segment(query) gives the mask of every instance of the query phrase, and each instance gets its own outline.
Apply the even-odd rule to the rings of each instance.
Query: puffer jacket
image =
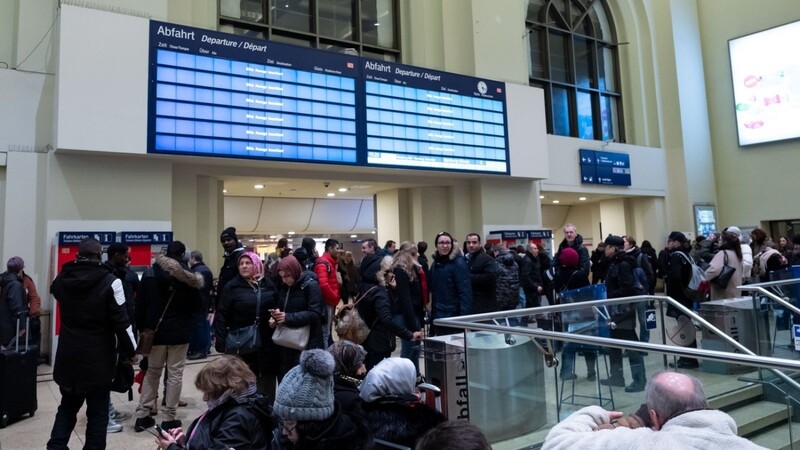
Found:
[[[472,288],[469,270],[465,259],[458,248],[453,248],[449,255],[440,255],[437,250],[433,255],[433,260],[430,270],[429,289],[432,299],[432,313],[433,319],[452,317],[472,314]]]
[[[435,428],[438,424],[447,420],[442,414],[419,402],[412,396],[387,396],[374,401],[362,403],[362,408],[370,430],[375,438],[380,439],[396,444],[413,448],[418,438],[425,434],[428,430]]]
[[[166,450],[228,450],[229,448],[258,450],[270,448],[271,436],[270,432],[275,426],[268,399],[256,393],[250,398],[238,400],[231,398],[209,411],[199,418],[194,420],[187,430],[185,436],[189,437],[184,446],[172,444]]]
[[[61,387],[84,393],[109,388],[115,372],[117,340],[122,357],[133,357],[135,342],[126,308],[122,281],[112,274],[111,269],[99,261],[80,260],[66,263],[51,285],[51,292],[60,305],[61,328],[53,375],[54,381]]]
[[[6,272],[0,274],[0,317],[0,345],[6,346],[12,339],[16,332],[16,326],[18,314],[25,311],[27,302],[23,282],[16,273]],[[22,326],[25,326],[23,321]]]
[[[499,310],[506,310],[515,309],[519,302],[519,291],[520,287],[519,268],[513,256],[510,252],[505,254],[497,255],[496,260],[498,269],[497,286],[496,291],[497,303]]]
[[[203,276],[198,273],[192,273],[185,264],[174,259],[164,256],[159,256],[151,269],[146,270],[142,278],[140,295],[136,299],[137,330],[152,329],[158,328],[154,340],[154,345],[180,345],[188,343],[192,327],[192,314],[201,310],[200,290],[204,284]],[[158,322],[163,312],[163,319],[159,326]]]
[[[341,406],[336,401],[333,415],[329,420],[330,424],[321,435],[312,437],[301,436],[297,444],[293,445],[282,433],[280,424],[274,429],[271,450],[370,450],[374,448],[374,443],[372,435],[368,428],[361,418],[342,411]]]

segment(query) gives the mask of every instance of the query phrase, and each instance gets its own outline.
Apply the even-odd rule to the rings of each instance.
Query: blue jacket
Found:
[[[432,315],[434,319],[453,317],[471,314],[472,310],[472,289],[470,272],[466,261],[460,251],[453,249],[449,255],[440,255],[435,251],[430,271],[429,290],[432,296]]]

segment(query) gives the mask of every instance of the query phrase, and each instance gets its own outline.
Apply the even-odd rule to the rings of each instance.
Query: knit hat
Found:
[[[273,408],[273,413],[283,420],[312,421],[321,421],[330,418],[334,411],[333,380],[333,374],[335,363],[330,353],[319,349],[303,351],[300,357],[300,363],[289,371],[283,379],[278,388]]]
[[[668,239],[668,240],[673,241],[686,242],[686,236],[681,232],[678,231],[674,231],[669,234]]]
[[[8,272],[14,273],[18,273],[22,271],[25,267],[24,262],[22,258],[18,256],[14,256],[9,259],[7,263],[7,268]]]
[[[334,358],[335,362],[335,373],[351,377],[358,377],[358,371],[365,362],[366,352],[363,347],[348,340],[343,339],[336,342],[328,348],[328,352],[330,352]]]
[[[236,236],[236,231],[235,227],[228,227],[221,233],[220,237],[220,241],[222,241],[226,238],[231,238],[238,243],[239,240],[237,234]]]
[[[313,255],[313,252],[316,247],[316,242],[313,238],[309,237],[303,237],[301,246],[307,251],[308,255]]]
[[[725,231],[729,233],[736,234],[734,235],[740,236],[743,234],[742,233],[739,227],[733,226],[729,226]]]
[[[578,266],[579,260],[579,256],[576,250],[570,247],[565,247],[561,252],[559,256],[559,260],[560,264],[566,267],[574,268]]]
[[[374,401],[382,397],[392,395],[397,396],[402,395],[413,394],[415,389],[416,377],[416,370],[412,362],[408,358],[393,357],[384,359],[380,362],[369,371],[360,387],[360,398],[364,401],[369,402]]]
[[[253,273],[255,279],[259,279],[263,278],[264,272],[264,268],[263,263],[261,259],[258,254],[251,252],[246,251],[239,256],[239,260],[245,257],[249,258],[252,262],[254,267],[254,275]]]
[[[622,237],[617,236],[613,235],[610,235],[605,239],[604,243],[607,245],[616,246],[614,247],[623,248],[624,246],[624,241]]]

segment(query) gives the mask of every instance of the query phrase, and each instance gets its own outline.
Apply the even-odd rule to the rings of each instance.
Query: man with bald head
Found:
[[[763,448],[737,435],[737,426],[733,418],[721,411],[710,409],[705,396],[701,382],[695,377],[677,372],[663,371],[653,376],[648,382],[646,388],[646,403],[634,415],[623,417],[623,413],[607,411],[598,406],[585,407],[570,416],[551,429],[542,448],[546,450],[557,449],[615,449],[619,448],[640,449],[737,449],[754,450]]]

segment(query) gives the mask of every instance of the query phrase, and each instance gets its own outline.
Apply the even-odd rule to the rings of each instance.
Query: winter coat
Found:
[[[607,291],[607,298],[611,299],[616,298],[627,297],[646,294],[646,292],[639,290],[635,287],[635,279],[634,270],[636,263],[632,256],[620,250],[608,260],[610,264],[605,282]],[[611,318],[617,324],[617,328],[624,329],[634,329],[636,322],[635,310],[632,304],[623,304],[609,307]]]
[[[634,247],[625,252],[635,260],[635,267],[641,267],[645,272],[648,284],[648,292],[655,286],[656,280],[655,272],[650,264],[650,260],[639,247]]]
[[[234,279],[227,283],[221,293],[219,303],[214,322],[214,333],[216,337],[215,347],[219,353],[225,353],[226,339],[229,331],[246,327],[254,323],[257,309],[256,298],[260,292],[259,327],[261,334],[262,345],[271,339],[272,330],[267,326],[270,317],[269,309],[282,308],[278,306],[276,290],[270,279],[264,278],[260,280],[258,286],[254,286],[238,275]]]
[[[158,256],[152,268],[146,270],[142,278],[141,291],[136,303],[137,326],[139,330],[154,329],[158,326],[154,340],[154,345],[182,345],[188,343],[192,329],[192,315],[200,310],[200,290],[204,283],[202,275],[190,272],[185,264],[169,257]],[[163,313],[163,320],[158,323]]]
[[[608,262],[604,254],[604,250],[598,248],[593,251],[590,258],[590,262],[591,266],[590,269],[592,276],[592,281],[596,283],[604,280],[608,269]]]
[[[389,288],[389,293],[392,297],[391,299],[393,316],[400,326],[413,332],[422,329],[415,313],[415,307],[421,306],[422,303],[420,281],[418,276],[412,281],[404,269],[396,266],[392,273],[394,274],[396,285],[394,288]]]
[[[749,280],[751,277],[751,273],[753,265],[753,255],[752,248],[747,244],[740,244],[742,255],[743,255],[742,262],[743,273],[742,274],[744,280]]]
[[[282,284],[278,287],[278,293],[276,299],[277,308],[286,313],[285,318],[285,325],[294,328],[310,325],[310,336],[307,349],[323,349],[322,323],[323,311],[322,313],[323,304],[319,284],[310,272],[303,272],[298,280],[296,280],[293,286]],[[278,346],[278,351],[295,353],[298,359],[300,351]]]
[[[520,267],[520,283],[526,296],[526,307],[533,307],[539,304],[538,297],[544,293],[544,286],[539,258],[531,253],[526,251]],[[542,287],[542,292],[537,291],[539,287]]]
[[[587,273],[572,267],[562,267],[561,270],[556,273],[553,282],[554,288],[557,292],[570,291],[591,285],[590,284]]]
[[[496,286],[496,294],[498,309],[503,310],[515,309],[519,303],[519,291],[520,287],[519,268],[512,253],[508,252],[497,256],[495,259],[498,267],[498,276]]]
[[[359,297],[363,296],[356,307],[363,320],[370,328],[370,332],[367,338],[362,344],[367,353],[380,354],[388,357],[394,347],[395,336],[410,341],[413,337],[413,332],[407,328],[399,321],[395,320],[391,298],[386,288],[376,280],[365,279],[362,283]]]
[[[166,450],[226,450],[230,448],[255,450],[268,449],[272,437],[270,432],[275,426],[271,413],[271,408],[268,400],[258,393],[246,400],[238,400],[231,398],[194,420],[186,431],[185,435],[188,439],[185,445],[171,444]]]
[[[23,282],[16,273],[9,272],[0,273],[0,345],[5,346],[11,341],[16,333],[17,319],[19,313],[27,311],[27,302]],[[24,320],[20,325],[24,328]]]
[[[224,255],[224,261],[219,273],[217,285],[217,293],[221,293],[227,283],[233,279],[238,275],[238,260],[245,250],[240,245],[229,254],[226,252]]]
[[[448,420],[440,413],[417,401],[415,397],[410,395],[399,397],[385,397],[372,402],[364,402],[362,406],[368,426],[374,437],[391,443],[414,448],[416,441],[429,430],[436,427],[440,423]]]
[[[29,312],[31,318],[39,317],[41,313],[41,299],[37,291],[35,284],[30,276],[21,271],[23,277],[23,284],[26,295],[26,300],[25,304]]]
[[[105,262],[111,270],[113,275],[114,275],[122,281],[125,300],[125,306],[128,316],[131,320],[133,327],[134,335],[137,335],[138,331],[135,321],[135,294],[134,287],[130,281],[129,282],[128,271],[132,272],[127,266],[115,267],[108,261]]]
[[[53,374],[54,381],[61,387],[83,393],[109,388],[115,373],[117,341],[123,358],[133,357],[135,345],[129,318],[126,311],[122,281],[113,275],[109,267],[98,261],[79,260],[66,263],[51,285],[51,292],[60,306],[61,327]]]
[[[742,261],[739,260],[734,250],[726,249],[717,252],[714,256],[705,272],[705,276],[707,280],[711,280],[717,277],[721,273],[724,263],[726,253],[727,255],[727,264],[735,269],[733,276],[730,279],[725,289],[719,287],[710,282],[711,290],[710,300],[714,300],[735,298],[741,296],[741,291],[735,287],[742,285],[743,279],[743,268]]]
[[[669,251],[669,265],[665,268],[666,280],[666,294],[688,308],[692,308],[693,300],[687,296],[686,291],[692,276],[692,268],[687,252],[681,247]]]
[[[347,413],[363,416],[363,412],[361,406],[363,401],[360,397],[359,385],[356,379],[338,373],[334,375],[334,398],[341,406],[343,411]]]
[[[190,269],[192,272],[201,274],[203,278],[204,282],[203,286],[200,290],[201,311],[204,313],[208,312],[213,305],[211,303],[211,298],[213,287],[213,275],[211,271],[204,262],[199,262],[194,265]]]
[[[321,435],[312,437],[302,436],[300,441],[294,446],[282,433],[282,428],[279,424],[274,430],[271,450],[370,450],[374,448],[374,443],[372,435],[368,428],[361,418],[344,412],[339,404],[335,403],[333,416],[329,419],[330,424]]]
[[[336,274],[338,269],[338,263],[327,253],[325,253],[316,260],[313,267],[314,272],[317,276],[320,289],[323,301],[329,306],[337,306],[340,300],[339,293],[339,287]]]
[[[433,260],[430,270],[430,278],[428,279],[429,291],[432,297],[432,315],[433,319],[453,317],[471,314],[473,297],[469,268],[464,258],[459,250],[454,248],[448,255],[439,255],[438,251],[434,253]]]
[[[545,439],[542,450],[601,449],[626,450],[641,449],[728,450],[766,450],[737,435],[737,427],[734,419],[720,410],[702,410],[683,413],[667,421],[660,430],[656,431],[648,427],[634,428],[620,427],[595,431],[601,425],[610,423],[609,413],[597,405],[580,409],[552,428]]]
[[[475,254],[469,254],[466,258],[470,273],[472,292],[472,306],[471,313],[476,314],[497,311],[496,286],[498,271],[496,261],[481,248]]]
[[[579,254],[579,259],[578,268],[589,274],[591,263],[588,250],[583,244],[583,237],[578,233],[573,241],[571,246],[565,238],[559,245],[558,250],[553,261],[553,266],[557,268],[561,266],[559,259],[562,250],[567,247],[573,248]]]

